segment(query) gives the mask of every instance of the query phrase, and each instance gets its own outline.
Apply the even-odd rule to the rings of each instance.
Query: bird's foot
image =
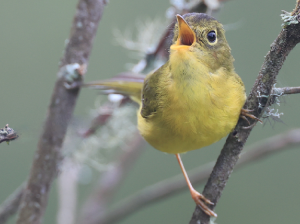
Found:
[[[191,189],[191,195],[196,204],[202,209],[200,210],[203,210],[207,215],[217,217],[217,214],[209,208],[208,207],[206,204],[214,205],[213,204],[215,203],[213,203],[209,200],[206,198],[201,194],[195,190],[193,189]]]
[[[246,118],[248,117],[254,120],[256,120],[260,122],[262,124],[263,122],[258,118],[250,113],[251,112],[254,110],[243,109],[243,107],[241,110],[240,117],[248,122],[249,125],[251,125],[248,119]]]

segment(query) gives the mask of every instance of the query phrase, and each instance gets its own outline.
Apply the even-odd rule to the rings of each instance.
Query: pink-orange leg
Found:
[[[251,114],[250,112],[254,111],[252,110],[244,109],[242,108],[241,110],[240,117],[248,122],[249,126],[250,124],[250,123],[247,118],[248,117],[254,120],[256,120],[260,122],[262,124],[263,122],[258,118]]]
[[[208,204],[214,204],[209,200],[207,199],[201,194],[194,189],[190,181],[179,154],[176,154],[176,157],[186,181],[190,191],[192,197],[195,202],[207,215],[217,217],[217,214],[208,208],[207,205],[204,204],[204,202]]]

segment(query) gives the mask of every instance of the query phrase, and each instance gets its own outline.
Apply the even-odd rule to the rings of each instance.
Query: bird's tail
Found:
[[[126,95],[130,96],[133,100],[140,104],[141,102],[141,92],[143,87],[143,83],[146,76],[140,74],[130,73],[122,73],[110,79],[104,80],[96,81],[89,83],[84,84],[83,86],[85,86],[101,90],[103,94],[119,94]]]

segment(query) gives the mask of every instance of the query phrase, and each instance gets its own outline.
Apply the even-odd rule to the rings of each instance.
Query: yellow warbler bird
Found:
[[[233,130],[240,116],[248,116],[254,119],[253,115],[249,115],[247,110],[241,110],[246,98],[244,84],[234,70],[233,59],[230,48],[226,40],[224,30],[221,24],[214,18],[202,13],[190,13],[183,16],[177,15],[177,21],[175,25],[173,42],[170,48],[170,56],[168,61],[154,72],[145,77],[125,74],[105,81],[94,82],[86,85],[106,89],[111,89],[117,92],[129,95],[140,104],[138,112],[138,129],[147,142],[160,151],[175,154],[186,180],[192,196],[197,205],[206,213],[211,216],[218,216],[207,207],[206,203],[213,204],[193,188],[186,173],[179,154],[207,146],[221,139]]]

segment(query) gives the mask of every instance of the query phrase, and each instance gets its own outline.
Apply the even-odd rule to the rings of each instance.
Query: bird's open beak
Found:
[[[190,46],[196,41],[196,37],[195,33],[190,27],[181,15],[177,14],[176,17],[177,17],[179,33],[178,34],[178,38],[176,44],[178,46],[182,46],[182,45],[186,46]]]

